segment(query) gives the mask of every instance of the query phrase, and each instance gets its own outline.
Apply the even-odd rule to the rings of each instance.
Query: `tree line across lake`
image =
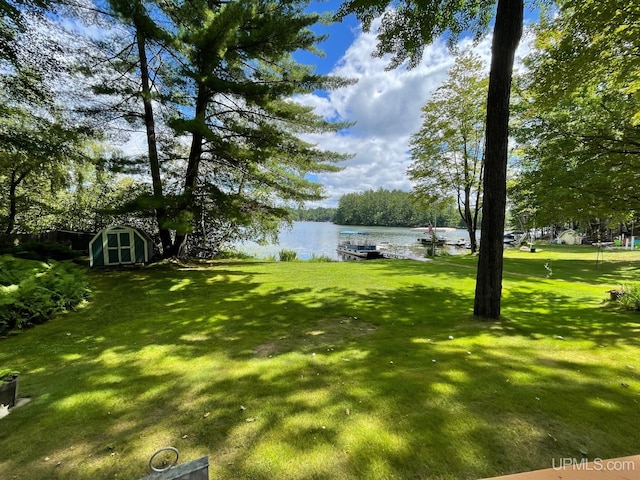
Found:
[[[294,221],[322,221],[331,222],[342,225],[373,225],[399,227],[406,227],[432,225],[465,228],[454,202],[450,202],[437,205],[426,205],[418,203],[410,193],[400,190],[390,190],[380,189],[346,194],[341,197],[337,208],[321,207],[305,209],[292,210],[291,214]]]

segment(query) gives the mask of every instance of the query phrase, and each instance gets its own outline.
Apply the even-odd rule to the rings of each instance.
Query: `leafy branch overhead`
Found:
[[[421,60],[424,47],[443,35],[448,35],[449,45],[453,47],[462,33],[468,30],[477,38],[486,32],[490,22],[495,16],[496,0],[468,0],[452,2],[413,2],[409,0],[402,0],[398,2],[390,2],[386,0],[347,0],[339,9],[337,18],[342,18],[353,12],[363,23],[363,27],[367,30],[372,29],[374,21],[380,17],[380,24],[377,30],[378,43],[375,55],[381,57],[388,54],[394,54],[388,68],[396,68],[408,59],[410,68],[416,66]]]

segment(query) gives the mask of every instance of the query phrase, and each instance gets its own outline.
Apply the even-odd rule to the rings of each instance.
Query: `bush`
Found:
[[[284,249],[279,251],[279,260],[283,262],[294,261],[297,259],[297,252],[293,250]]]
[[[631,284],[627,285],[622,285],[622,294],[618,296],[618,301],[621,306],[627,310],[640,311],[640,284]]]
[[[329,257],[325,255],[317,256],[314,254],[312,254],[311,259],[310,257],[309,262],[319,262],[317,263],[326,262],[332,262],[333,260]]]
[[[229,259],[252,259],[253,256],[245,252],[237,250],[231,249],[227,249],[218,251],[214,257],[216,260]]]
[[[82,269],[69,262],[54,262],[47,263],[25,260],[5,255],[0,258],[0,335],[14,328],[26,328],[49,320],[54,314],[66,311],[73,308],[88,296],[89,292],[87,280]]]

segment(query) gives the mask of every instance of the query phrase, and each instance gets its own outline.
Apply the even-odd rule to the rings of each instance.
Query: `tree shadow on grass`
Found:
[[[609,295],[604,291],[593,289],[578,292],[562,293],[563,283],[551,282],[552,288],[540,288],[540,282],[530,279],[521,279],[508,285],[508,292],[503,301],[503,311],[509,316],[500,323],[500,332],[504,334],[525,335],[535,338],[558,338],[590,341],[595,345],[625,345],[640,346],[640,316],[632,312],[626,312],[617,307],[616,303],[608,300]],[[571,291],[571,285],[567,284],[566,288]]]
[[[0,430],[0,446],[6,454],[0,462],[0,477],[27,470],[20,478],[138,478],[146,474],[145,465],[154,449],[170,444],[177,446],[186,460],[209,454],[213,478],[297,479],[474,478],[550,466],[552,458],[579,457],[581,449],[601,458],[630,454],[640,438],[635,425],[640,379],[624,362],[640,362],[637,350],[633,359],[599,362],[597,354],[607,355],[609,346],[628,350],[637,347],[636,339],[627,337],[635,328],[632,317],[605,312],[592,302],[575,315],[575,297],[561,294],[533,298],[525,281],[511,290],[506,310],[511,319],[496,323],[476,322],[470,315],[472,291],[420,283],[426,269],[400,263],[381,267],[385,275],[402,275],[406,281],[400,289],[370,288],[366,285],[322,286],[300,279],[293,288],[269,287],[267,274],[244,264],[220,266],[210,270],[124,273],[116,272],[94,279],[95,300],[85,310],[42,326],[3,344],[2,363],[11,358],[25,373],[24,389],[34,396],[32,404],[2,420],[8,428]],[[597,357],[572,356],[574,351],[583,355],[593,347]],[[552,338],[565,333],[566,342]],[[608,348],[595,349],[602,341]]]
[[[529,258],[505,258],[505,272],[519,272],[523,274],[545,278],[550,275],[549,278],[571,282],[582,282],[594,284],[609,284],[618,285],[625,282],[640,281],[640,265],[636,262],[624,261],[616,259],[612,260],[597,258],[595,251],[593,261],[589,262],[583,260],[569,259],[549,259],[544,257],[544,251],[538,256],[533,256]]]

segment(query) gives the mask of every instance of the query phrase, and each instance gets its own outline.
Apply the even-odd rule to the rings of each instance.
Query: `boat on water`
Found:
[[[339,232],[340,238],[337,249],[338,254],[346,256],[356,257],[362,259],[368,259],[383,258],[383,255],[379,247],[369,239],[368,232],[346,230]]]
[[[462,248],[463,247],[469,248],[470,246],[470,242],[461,236],[460,238],[454,239],[447,239],[446,244],[446,245],[450,245],[456,247]]]
[[[423,235],[417,239],[417,242],[423,245],[432,245],[434,242],[436,246],[444,246],[448,239],[444,236],[437,232],[452,232],[456,230],[452,228],[442,227],[438,228],[430,227],[417,227],[411,229],[411,231],[418,232]]]
[[[446,244],[447,242],[447,238],[443,236],[438,235],[432,236],[434,235],[426,235],[417,239],[418,242],[424,245],[430,245],[435,241],[436,246],[442,246]]]

